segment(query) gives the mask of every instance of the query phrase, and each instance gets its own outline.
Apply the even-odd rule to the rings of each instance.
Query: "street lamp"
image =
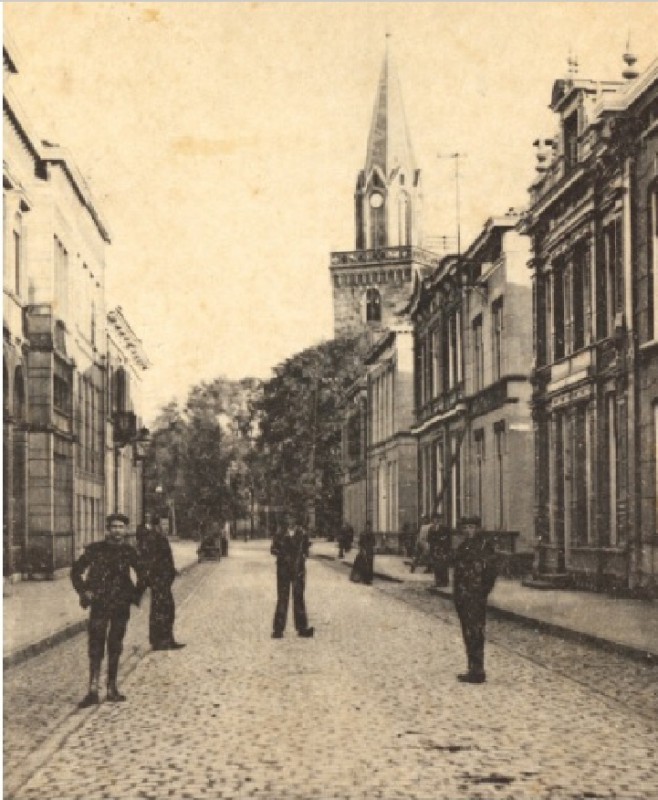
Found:
[[[120,411],[113,414],[114,467],[114,513],[119,513],[119,477],[120,453],[123,448],[129,445],[137,445],[137,451],[142,453],[141,458],[145,458],[145,448],[149,441],[150,433],[148,429],[143,427],[137,431],[136,416],[133,412]],[[144,447],[143,452],[138,448]]]

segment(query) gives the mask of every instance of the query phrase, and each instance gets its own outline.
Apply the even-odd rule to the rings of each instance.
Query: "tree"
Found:
[[[341,506],[340,469],[341,422],[340,401],[345,391],[357,377],[361,369],[364,343],[361,339],[344,338],[326,342],[297,353],[274,368],[274,376],[264,384],[261,397],[253,404],[253,412],[259,423],[257,451],[261,471],[269,476],[269,498],[275,505],[307,518],[308,524],[320,532],[334,529],[340,524]]]
[[[251,377],[236,382],[220,377],[209,383],[203,383],[191,388],[184,408],[173,402],[164,407],[156,421],[152,437],[147,478],[148,503],[150,508],[156,508],[159,502],[156,488],[160,486],[165,499],[175,505],[178,528],[183,536],[197,536],[203,528],[245,515],[247,506],[243,482],[235,477],[249,472],[246,460],[250,450],[251,404],[260,387],[260,382]]]

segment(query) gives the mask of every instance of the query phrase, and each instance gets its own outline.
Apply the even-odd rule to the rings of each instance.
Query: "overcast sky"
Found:
[[[358,170],[364,166],[368,130],[387,31],[400,77],[409,127],[425,189],[425,232],[455,235],[454,164],[436,155],[462,151],[462,242],[466,246],[487,217],[524,205],[534,170],[533,139],[553,133],[554,123],[548,107],[553,80],[565,76],[569,49],[578,55],[581,77],[619,80],[628,32],[642,70],[658,55],[658,5],[654,3],[223,3],[4,3],[4,23],[18,48],[22,74],[15,87],[39,134],[70,149],[109,225],[113,240],[108,257],[108,306],[121,305],[153,363],[144,383],[146,417],[195,383],[218,375],[267,377],[272,366],[290,354],[332,336],[329,252],[354,249],[353,190]]]

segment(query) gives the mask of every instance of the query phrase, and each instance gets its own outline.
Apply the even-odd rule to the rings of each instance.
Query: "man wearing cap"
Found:
[[[295,525],[293,516],[287,513],[282,531],[274,534],[270,552],[277,557],[277,603],[274,617],[272,638],[278,639],[283,637],[287,619],[290,593],[292,588],[295,627],[299,636],[305,638],[311,638],[314,634],[314,627],[309,627],[305,605],[305,562],[309,553],[310,543],[308,535],[300,525]]]
[[[101,666],[107,642],[108,659],[107,678],[107,701],[120,702],[127,698],[118,691],[117,682],[119,660],[132,604],[138,605],[145,588],[145,579],[136,551],[124,541],[128,518],[122,514],[113,514],[107,517],[106,540],[91,543],[74,563],[71,570],[72,585],[80,597],[80,603],[83,608],[90,608],[88,628],[89,680],[88,694],[78,704],[80,708],[86,708],[99,703],[99,687]],[[131,568],[136,576],[136,584],[132,581]]]
[[[497,576],[496,557],[492,542],[486,538],[481,529],[481,519],[475,516],[461,518],[460,527],[466,537],[456,550],[454,568],[454,602],[460,620],[468,661],[468,672],[457,675],[459,681],[470,683],[483,683],[486,679],[484,667],[484,644],[487,598],[494,585]]]

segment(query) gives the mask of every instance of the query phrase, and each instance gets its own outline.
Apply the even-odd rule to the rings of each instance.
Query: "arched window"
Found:
[[[400,246],[407,246],[412,244],[411,205],[409,195],[404,191],[400,196],[398,202],[398,238]]]
[[[366,306],[366,322],[381,322],[381,296],[379,290],[375,288],[368,288],[365,296]]]

